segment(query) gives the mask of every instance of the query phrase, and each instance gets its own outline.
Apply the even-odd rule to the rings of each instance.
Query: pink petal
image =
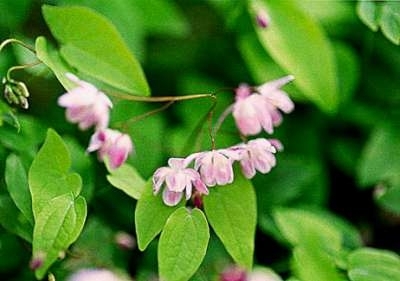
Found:
[[[182,192],[177,192],[171,191],[167,189],[164,189],[163,194],[162,193],[164,203],[169,206],[175,206],[179,203],[182,198]]]

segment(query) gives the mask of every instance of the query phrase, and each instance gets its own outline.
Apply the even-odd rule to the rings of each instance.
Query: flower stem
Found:
[[[1,52],[3,48],[7,45],[12,43],[16,43],[20,45],[29,50],[35,54],[36,54],[34,47],[30,46],[19,40],[14,38],[11,38],[4,41],[0,44],[0,52]]]

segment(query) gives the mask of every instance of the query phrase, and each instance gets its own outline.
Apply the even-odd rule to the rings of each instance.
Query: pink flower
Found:
[[[282,117],[279,109],[288,114],[294,108],[294,104],[286,94],[279,88],[294,79],[293,76],[287,76],[264,84],[258,87],[252,88],[247,85],[240,85],[236,90],[236,100],[233,106],[233,114],[237,127],[243,135],[256,135],[263,129],[269,134],[273,133],[273,127],[278,125],[282,122]]]
[[[109,110],[112,106],[112,102],[103,92],[99,91],[96,87],[89,83],[81,80],[71,73],[67,73],[66,77],[78,86],[59,97],[58,102],[59,105],[66,108],[66,118],[73,123],[78,123],[81,130],[85,130],[92,126],[95,126],[97,130],[106,128],[108,126],[109,118]]]
[[[68,281],[119,281],[126,280],[121,278],[112,272],[106,269],[82,269],[69,276]]]
[[[157,194],[164,185],[163,196],[163,200],[166,205],[171,206],[176,206],[182,198],[184,191],[186,195],[186,200],[190,199],[192,192],[192,186],[194,186],[197,191],[202,194],[208,194],[208,189],[202,181],[198,172],[191,168],[187,168],[188,162],[185,158],[169,158],[168,163],[169,167],[161,167],[156,170],[153,176],[153,186],[154,194]]]
[[[196,154],[195,159],[195,169],[198,170],[204,183],[208,186],[223,185],[227,184],[232,183],[234,178],[232,166],[234,159],[238,158],[238,154],[226,149],[219,150],[215,150],[203,152]]]
[[[248,179],[252,178],[256,174],[256,170],[264,174],[269,172],[276,164],[276,161],[274,153],[276,153],[276,148],[267,139],[259,138],[258,139],[252,140],[245,144],[241,144],[233,148],[241,151],[241,157],[239,161],[244,175]]]
[[[88,152],[98,151],[99,160],[103,160],[107,156],[110,162],[110,167],[113,169],[117,168],[123,164],[127,159],[129,155],[133,150],[133,145],[129,135],[120,132],[116,130],[108,129],[96,131],[91,137],[89,146],[87,149]]]

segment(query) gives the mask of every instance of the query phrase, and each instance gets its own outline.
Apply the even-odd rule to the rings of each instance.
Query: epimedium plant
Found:
[[[79,6],[42,6],[42,14],[55,42],[49,36],[36,38],[34,47],[13,38],[1,43],[1,49],[12,43],[21,45],[30,51],[39,61],[9,68],[3,81],[5,98],[8,103],[27,109],[32,98],[25,83],[14,78],[15,71],[44,63],[67,91],[54,102],[65,109],[66,119],[83,130],[93,130],[85,153],[96,152],[99,161],[104,162],[109,183],[137,202],[134,211],[134,227],[139,251],[145,251],[154,246],[156,239],[158,272],[159,278],[166,281],[203,280],[198,273],[214,248],[213,240],[221,243],[237,268],[220,275],[220,280],[236,280],[234,276],[242,276],[239,280],[284,280],[272,271],[266,271],[257,279],[252,274],[254,262],[255,238],[257,226],[284,244],[291,252],[291,280],[400,280],[400,258],[394,252],[364,247],[356,230],[343,220],[329,213],[314,209],[285,207],[257,191],[258,174],[268,174],[277,164],[276,156],[284,147],[278,140],[259,136],[266,133],[270,136],[282,121],[282,113],[290,113],[295,106],[283,88],[300,100],[308,100],[326,114],[336,114],[349,97],[355,82],[337,79],[339,71],[343,70],[336,47],[327,38],[323,28],[295,1],[256,1],[242,4],[253,21],[253,34],[240,39],[241,50],[255,76],[264,69],[253,62],[256,55],[275,63],[267,72],[274,76],[269,82],[262,81],[258,87],[241,84],[237,87],[199,94],[166,96],[152,95],[141,65],[124,41],[114,25],[105,17],[91,9]],[[98,230],[90,220],[90,193],[93,177],[86,168],[95,165],[73,142],[52,129],[15,114],[8,105],[2,102],[2,112],[7,113],[2,120],[17,128],[1,130],[10,137],[7,146],[13,152],[6,156],[4,176],[7,192],[0,197],[0,221],[4,228],[22,238],[32,249],[30,265],[37,279],[58,280],[57,260],[74,260],[68,249]],[[205,112],[196,112],[197,125],[193,127],[192,148],[168,157],[168,167],[153,167],[150,177],[140,175],[140,166],[129,163],[128,158],[142,152],[134,148],[135,140],[128,126],[167,109],[175,103],[189,100],[207,100],[211,102]],[[390,143],[397,133],[391,126],[377,131],[368,144],[357,173],[361,185],[368,186],[381,181],[393,187],[387,191],[386,185],[379,196],[380,203],[393,210],[398,210],[397,189],[397,166],[385,170],[384,163],[400,150]],[[395,43],[395,33],[385,16],[396,17],[384,6],[378,21],[374,23],[370,14],[371,4],[360,1],[358,9],[364,22],[376,30],[379,24],[386,37]],[[138,103],[162,103],[161,107],[144,112],[127,114],[115,122],[113,117],[124,102],[133,107]],[[108,272],[90,271],[78,272],[76,280],[92,280],[115,277]],[[276,168],[288,164],[289,169],[303,167],[291,159],[283,159]],[[290,175],[289,181],[302,183],[309,180],[302,175]],[[224,126],[237,128],[234,136],[224,137]],[[12,140],[19,140],[18,129],[26,143],[17,146]],[[309,165],[310,173],[319,173],[321,168]],[[234,93],[234,101],[228,101],[224,92]],[[389,147],[382,158],[378,148],[383,146]],[[129,246],[130,241],[121,238],[118,243]],[[290,200],[291,193],[280,201]],[[232,116],[233,124],[225,124]],[[257,39],[257,45],[248,43]]]

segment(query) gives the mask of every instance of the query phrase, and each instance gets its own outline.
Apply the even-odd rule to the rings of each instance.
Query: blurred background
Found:
[[[257,175],[253,181],[257,193],[258,213],[255,260],[257,264],[268,266],[287,277],[289,270],[288,259],[290,252],[277,227],[272,213],[279,207],[302,208],[323,219],[335,221],[352,234],[347,237],[349,245],[365,245],[400,252],[400,89],[399,85],[400,69],[399,33],[386,28],[398,6],[380,7],[380,21],[370,21],[361,4],[355,1],[256,1],[192,0],[188,1],[74,0],[45,1],[31,0],[0,0],[0,41],[14,37],[32,46],[37,36],[52,38],[41,14],[41,5],[81,5],[89,7],[104,15],[115,25],[129,48],[140,62],[154,96],[210,93],[221,89],[214,114],[217,118],[233,100],[233,89],[241,83],[257,85],[292,73],[297,80],[283,88],[297,104],[294,112],[285,116],[282,124],[272,135],[283,143],[285,150],[277,155],[278,164],[269,175]],[[11,152],[18,153],[28,167],[44,137],[47,128],[52,127],[65,137],[79,166],[72,167],[81,173],[85,184],[83,194],[90,203],[90,216],[83,234],[74,247],[79,259],[69,259],[58,269],[66,274],[79,265],[102,266],[128,269],[130,275],[140,280],[149,280],[156,270],[156,244],[143,254],[136,249],[124,251],[113,241],[119,231],[133,235],[135,201],[110,186],[102,175],[106,173],[102,164],[95,164],[97,157],[85,155],[84,151],[90,135],[65,122],[63,110],[56,106],[56,98],[65,91],[49,70],[41,65],[24,71],[15,72],[13,77],[26,83],[31,95],[29,109],[14,111],[21,124],[21,132],[17,133],[10,115],[10,109],[3,98],[0,102],[0,171],[4,170],[6,157]],[[145,178],[149,178],[157,167],[165,165],[167,158],[193,152],[193,135],[211,107],[209,100],[194,100],[177,103],[164,112],[130,124],[129,131],[135,143],[136,155],[129,160]],[[9,280],[28,280],[32,277],[28,267],[30,256],[29,246],[7,230],[7,212],[0,214],[0,275]],[[217,273],[231,262],[217,240],[212,240],[209,254],[195,280],[211,280],[204,276]],[[3,77],[11,66],[36,61],[32,53],[17,45],[5,47],[0,56],[0,72]],[[114,124],[157,108],[153,105],[115,100],[112,120]],[[228,117],[216,139],[217,148],[240,142],[232,119]],[[210,149],[210,142],[206,131],[201,136],[200,149]],[[257,20],[259,15],[266,15],[267,25],[262,27]],[[2,196],[4,181],[1,177],[0,187]]]

